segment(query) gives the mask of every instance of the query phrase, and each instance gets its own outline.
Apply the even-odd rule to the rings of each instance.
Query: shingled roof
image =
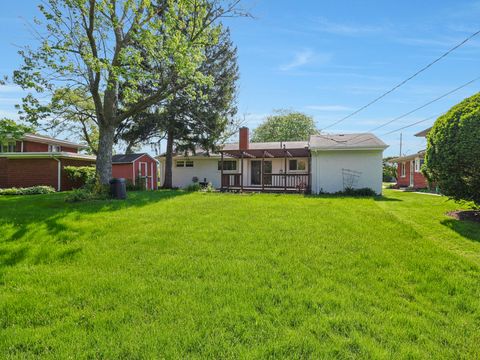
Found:
[[[144,155],[149,155],[145,153],[138,153],[136,154],[123,154],[113,155],[112,158],[112,163],[131,163],[133,162],[139,158]]]
[[[313,150],[325,150],[358,149],[384,149],[388,147],[385,143],[372,133],[351,133],[347,134],[328,134],[314,135],[310,137],[310,148]]]

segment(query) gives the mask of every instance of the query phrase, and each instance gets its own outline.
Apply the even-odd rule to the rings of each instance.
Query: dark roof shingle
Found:
[[[137,159],[144,155],[148,155],[145,153],[138,153],[136,154],[123,154],[113,155],[112,158],[112,163],[131,163],[135,161]]]

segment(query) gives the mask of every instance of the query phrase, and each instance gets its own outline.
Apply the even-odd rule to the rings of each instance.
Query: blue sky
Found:
[[[239,116],[245,119],[248,126],[253,128],[275,109],[285,108],[304,112],[313,116],[319,128],[328,125],[368,102],[434,59],[480,28],[480,1],[377,1],[245,0],[244,6],[250,9],[255,19],[228,19],[227,23],[231,28],[233,40],[238,47],[241,78],[239,84]],[[480,75],[480,35],[394,93],[359,114],[328,130],[332,132],[364,132],[405,113],[439,96]],[[37,0],[23,0],[3,3],[0,18],[0,74],[10,74],[19,65],[18,46],[30,43],[32,39],[27,23],[37,14]],[[402,126],[443,112],[462,99],[479,91],[480,81],[377,132],[390,146],[386,155],[397,155],[399,150],[399,133],[386,136],[381,135]],[[0,87],[0,116],[15,116],[14,104],[18,102],[21,95],[14,86]],[[432,124],[434,119],[403,131],[404,152],[414,152],[425,146],[424,140],[413,137],[414,133]]]

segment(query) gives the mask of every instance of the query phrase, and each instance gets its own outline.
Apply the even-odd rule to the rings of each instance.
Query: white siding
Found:
[[[219,159],[215,158],[190,158],[194,163],[194,167],[176,167],[176,159],[173,160],[172,183],[173,187],[184,188],[192,184],[193,177],[197,177],[201,183],[206,179],[206,181],[211,183],[216,188],[220,188],[220,172],[218,169],[218,163]],[[165,160],[162,158],[160,168],[160,180],[162,186],[164,181]]]
[[[321,192],[332,193],[344,190],[344,177],[342,169],[346,169],[359,172],[358,177],[355,182],[354,188],[370,188],[378,194],[382,193],[382,158],[383,150],[344,150],[340,151],[312,151],[312,192],[317,193]]]

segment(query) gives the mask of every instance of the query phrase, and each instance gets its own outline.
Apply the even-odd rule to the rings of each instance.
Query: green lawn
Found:
[[[371,199],[256,194],[252,195],[169,192],[133,193],[127,202],[103,201],[74,204],[64,203],[62,194],[0,198],[0,358],[218,358],[429,358],[480,359],[480,224],[458,222],[443,215],[446,211],[459,208],[457,204],[436,196],[387,191],[385,198]]]

